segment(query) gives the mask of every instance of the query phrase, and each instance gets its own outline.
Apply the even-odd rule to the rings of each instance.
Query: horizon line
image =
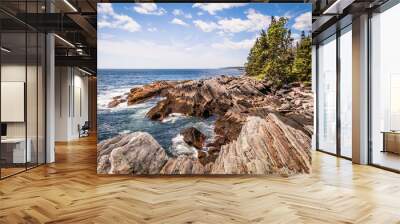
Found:
[[[149,69],[153,69],[153,70],[157,69],[161,70],[170,69],[174,69],[179,70],[179,69],[183,70],[184,69],[216,69],[231,68],[242,67],[246,67],[244,66],[225,66],[221,67],[202,67],[184,68],[97,68],[97,70],[124,70],[143,69],[141,70]]]

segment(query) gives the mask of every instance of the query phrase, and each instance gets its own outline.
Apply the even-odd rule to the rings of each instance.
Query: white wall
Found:
[[[55,118],[55,141],[64,141],[68,140],[69,127],[68,123],[69,111],[69,103],[68,105],[69,97],[68,95],[69,91],[70,78],[69,75],[69,69],[66,67],[56,67],[55,70],[55,114],[54,112]]]
[[[78,125],[82,126],[88,119],[88,78],[81,72],[78,69],[70,67],[56,67],[55,98],[55,141],[70,141],[79,138]]]
[[[82,76],[80,72],[77,76],[76,74],[77,70],[75,70],[74,81],[73,86],[74,84],[74,96],[72,96],[74,99],[74,108],[72,108],[73,115],[73,119],[71,121],[72,130],[71,131],[72,135],[74,138],[79,137],[78,126],[78,125],[82,126],[85,122],[86,121],[88,121],[88,79],[86,76]]]
[[[26,69],[25,64],[23,65],[13,64],[10,64],[6,65],[2,65],[1,68],[1,81],[12,81],[25,82]],[[7,123],[7,136],[10,137],[25,137],[25,123],[23,122],[13,122],[11,123]],[[6,110],[8,108],[1,108],[2,110]]]

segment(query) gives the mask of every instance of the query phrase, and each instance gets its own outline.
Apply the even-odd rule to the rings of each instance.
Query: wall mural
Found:
[[[281,175],[286,176],[311,172],[311,138],[313,130],[313,94],[311,88],[311,4],[233,3],[136,3],[99,3],[98,8],[98,119],[97,173],[102,174],[152,175],[194,175],[232,174]]]

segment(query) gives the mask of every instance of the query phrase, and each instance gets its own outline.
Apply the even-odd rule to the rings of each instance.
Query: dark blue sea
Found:
[[[215,117],[205,119],[189,117],[179,114],[173,114],[162,121],[151,121],[145,117],[146,113],[162,99],[158,98],[139,104],[128,107],[125,103],[115,108],[110,109],[106,107],[113,97],[127,93],[132,88],[160,80],[195,80],[208,78],[222,75],[231,76],[238,76],[242,74],[242,71],[235,69],[144,69],[114,70],[103,69],[98,71],[98,142],[120,134],[140,131],[150,133],[167,152],[180,154],[189,151],[194,151],[184,144],[182,138],[179,134],[182,129],[189,127],[196,127],[208,137],[208,141],[212,141]]]

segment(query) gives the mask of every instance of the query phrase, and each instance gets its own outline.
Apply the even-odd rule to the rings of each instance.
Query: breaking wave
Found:
[[[170,149],[171,153],[176,156],[181,155],[191,155],[195,157],[197,157],[197,152],[196,148],[189,145],[184,141],[184,139],[183,135],[179,134],[177,136],[172,139],[172,145]]]

